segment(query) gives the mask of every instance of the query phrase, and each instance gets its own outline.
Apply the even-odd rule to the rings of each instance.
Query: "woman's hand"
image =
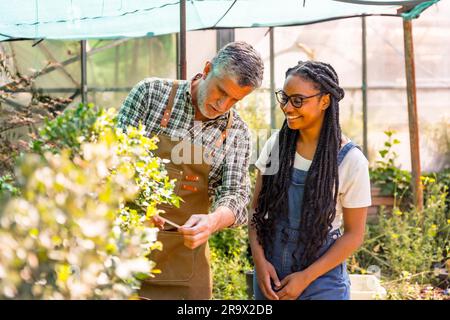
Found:
[[[296,300],[309,285],[312,282],[306,272],[300,271],[301,272],[296,272],[289,275],[282,279],[280,289],[276,294],[280,300]]]
[[[257,277],[257,281],[260,288],[266,298],[270,300],[278,300],[278,296],[273,290],[271,284],[271,278],[276,286],[280,286],[280,282],[277,275],[276,271],[272,264],[263,257],[255,260],[255,265]]]

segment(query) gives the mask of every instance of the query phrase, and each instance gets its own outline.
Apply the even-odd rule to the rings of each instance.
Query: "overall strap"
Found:
[[[361,150],[361,148],[352,141],[350,141],[342,148],[340,150],[338,154],[338,166],[340,166],[340,165],[347,154],[348,152],[354,148],[357,148]]]
[[[174,80],[170,93],[167,105],[163,117],[161,121],[160,126],[166,128],[170,119],[170,118],[173,108],[175,97],[178,87],[178,81]]]

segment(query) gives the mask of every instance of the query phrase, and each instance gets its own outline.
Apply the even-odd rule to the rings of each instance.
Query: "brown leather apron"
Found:
[[[162,251],[155,250],[150,254],[149,258],[157,263],[155,268],[162,270],[160,274],[156,274],[154,278],[145,279],[138,294],[142,299],[170,300],[187,299],[212,299],[212,282],[210,268],[210,255],[208,242],[194,249],[189,248],[185,246],[183,236],[173,227],[165,223],[165,230],[159,230],[158,239],[163,245]],[[179,143],[185,144],[181,150],[190,150],[191,159],[195,160],[194,155],[196,151],[203,155],[204,146],[192,144],[189,140],[173,141],[168,135],[160,134],[158,146],[156,153],[160,158],[168,159],[172,161],[165,166],[171,179],[176,179],[175,193],[182,198],[179,209],[173,206],[161,205],[157,207],[165,211],[162,216],[182,226],[193,214],[208,214],[210,205],[208,191],[208,178],[210,170],[210,165],[204,161],[192,161],[188,163],[174,164],[171,158],[173,147],[180,147]],[[178,81],[174,81],[164,115],[160,125],[165,128],[169,122],[178,86]],[[225,139],[232,122],[232,113],[230,109],[227,127],[215,143],[215,147],[220,147]]]

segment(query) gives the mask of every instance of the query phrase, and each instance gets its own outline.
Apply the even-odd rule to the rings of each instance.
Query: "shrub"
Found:
[[[410,283],[423,285],[428,284],[441,285],[433,273],[435,265],[443,265],[447,259],[450,246],[450,216],[446,201],[448,187],[429,178],[424,178],[425,198],[425,203],[423,211],[419,211],[414,207],[404,211],[396,207],[390,212],[382,210],[377,224],[367,225],[366,239],[362,247],[350,258],[349,265],[352,272],[366,273],[372,264],[380,267],[383,278],[389,283],[395,279],[404,279],[406,273],[409,282],[402,285],[396,282],[394,288],[407,288],[411,289]]]
[[[145,138],[143,128],[128,128],[128,135],[115,127],[115,116],[113,111],[94,111],[93,106],[80,105],[77,109],[68,111],[46,125],[32,144],[35,153],[22,155],[17,164],[15,188],[19,190],[20,196],[15,196],[4,203],[0,221],[0,296],[5,298],[82,299],[108,298],[117,299],[131,297],[139,287],[141,279],[150,276],[154,263],[146,258],[151,249],[162,248],[156,240],[157,228],[145,227],[144,222],[158,211],[155,206],[161,203],[177,204],[180,199],[172,194],[174,181],[169,180],[161,160],[153,155],[152,151],[156,149],[156,139]]]
[[[388,211],[382,208],[377,223],[367,225],[364,245],[349,259],[350,272],[371,273],[371,268],[376,265],[381,272],[382,279],[388,291],[388,299],[425,299],[439,295],[438,291],[428,288],[432,286],[446,286],[434,273],[435,266],[445,267],[446,261],[448,266],[448,257],[450,242],[450,217],[448,192],[449,170],[438,173],[428,173],[421,176],[424,193],[424,207],[421,212],[411,203],[410,173],[398,168],[395,163],[396,154],[392,150],[392,146],[400,142],[393,138],[394,131],[385,131],[388,138],[383,149],[379,151],[381,159],[370,173],[373,184],[380,187],[383,194],[394,196],[396,200],[393,209]]]
[[[252,269],[249,259],[248,252],[248,239],[246,226],[230,229],[225,229],[215,234],[209,241],[211,248],[211,256],[213,279],[213,298],[226,300],[235,299],[248,299],[246,277],[245,272]]]

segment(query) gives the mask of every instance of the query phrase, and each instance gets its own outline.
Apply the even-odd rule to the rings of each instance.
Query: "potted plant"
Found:
[[[393,137],[395,131],[384,131],[387,138],[384,144],[384,148],[378,151],[378,153],[381,157],[381,159],[376,161],[374,168],[370,169],[372,205],[369,209],[368,215],[372,218],[379,213],[379,209],[383,206],[390,211],[393,207],[398,206],[400,207],[405,205],[409,202],[411,195],[411,190],[410,186],[411,176],[410,172],[401,169],[394,163],[398,155],[393,149],[393,146],[400,143],[400,141]]]

